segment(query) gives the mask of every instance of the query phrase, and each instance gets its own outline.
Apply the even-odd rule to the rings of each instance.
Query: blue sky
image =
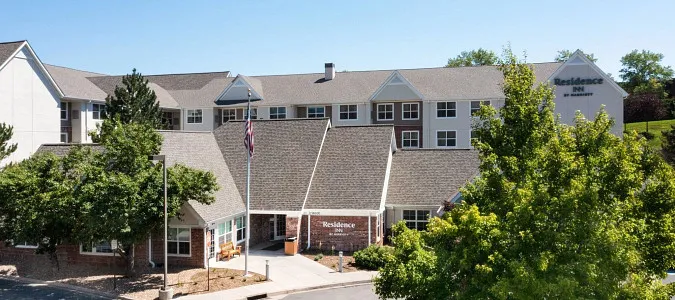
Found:
[[[0,11],[0,41],[28,39],[43,62],[108,74],[126,74],[134,67],[145,74],[199,72],[230,70],[235,74],[257,75],[323,72],[324,62],[335,62],[338,70],[398,69],[443,66],[447,60],[463,51],[482,47],[501,52],[502,46],[510,42],[513,49],[519,53],[526,50],[528,62],[552,61],[559,49],[581,49],[595,54],[601,68],[617,77],[620,67],[619,58],[633,49],[647,49],[665,54],[665,64],[675,66],[675,40],[671,38],[675,23],[671,13],[675,11],[675,1],[611,1],[612,5],[593,1],[506,1],[201,1],[31,1],[4,2]]]

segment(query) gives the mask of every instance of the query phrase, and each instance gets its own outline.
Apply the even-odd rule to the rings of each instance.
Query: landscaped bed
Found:
[[[47,265],[29,264],[8,264],[4,261],[0,266],[0,275],[8,275],[24,277],[47,281],[52,281],[80,286],[87,288],[135,299],[157,299],[159,289],[163,282],[163,268],[139,268],[136,278],[122,278],[123,270],[112,271],[108,266],[96,267],[89,265],[62,265],[58,271]],[[222,269],[211,269],[210,278],[210,290],[207,290],[207,270],[202,268],[190,269],[183,269],[169,268],[167,283],[173,289],[176,296],[203,293],[234,288],[259,283],[265,280],[263,275],[250,272],[253,276],[244,278],[242,270]]]
[[[302,255],[338,272],[339,256],[338,251],[333,251],[333,254],[329,251],[325,251],[321,252],[317,250],[307,250],[301,253]],[[362,269],[357,267],[354,263],[353,253],[349,252],[343,252],[343,272],[366,271],[366,269]]]

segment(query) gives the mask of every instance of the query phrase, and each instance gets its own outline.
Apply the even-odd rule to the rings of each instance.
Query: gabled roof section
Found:
[[[63,92],[65,97],[75,99],[82,99],[104,101],[107,95],[105,92],[88,79],[88,77],[94,77],[107,76],[107,75],[58,66],[45,64],[45,66]]]
[[[391,170],[387,196],[386,205],[425,206],[441,206],[445,200],[449,200],[456,195],[461,187],[478,175],[479,171],[478,151],[461,149],[418,149],[414,150],[402,149],[393,154]]]
[[[6,65],[10,58],[15,56],[18,52],[28,41],[22,40],[24,41],[20,41],[0,43],[0,70]]]
[[[586,65],[590,66],[593,70],[621,94],[624,98],[628,96],[628,93],[622,88],[608,75],[604,72],[593,62],[578,48],[570,57],[567,61],[558,67],[546,80],[551,80],[564,70],[566,66],[577,65]]]
[[[28,42],[24,40],[24,41],[11,42],[7,43],[0,43],[0,70],[2,70],[12,58],[13,58],[23,49],[27,49],[28,53],[33,59],[40,71],[47,79],[50,83],[51,87],[55,90],[59,97],[63,97],[64,94],[51,75],[45,67]]]
[[[192,200],[188,201],[188,203],[205,223],[246,211],[245,207],[234,180],[226,163],[219,149],[214,136],[211,132],[159,131],[164,139],[162,145],[161,153],[166,155],[168,165],[181,164],[190,167],[211,172],[215,175],[219,189],[215,194],[215,202],[209,205],[202,204]]]
[[[305,207],[305,209],[320,209],[379,210],[381,206],[389,155],[393,138],[393,125],[371,125],[369,126],[356,126],[334,127],[328,130],[312,182]]]
[[[253,129],[255,136],[255,153],[251,160],[251,189],[250,206],[252,210],[281,211],[291,211],[298,212],[302,209],[319,154],[323,140],[330,123],[328,119],[286,119],[284,120],[253,120]],[[243,144],[243,134],[244,122],[230,121],[219,127],[213,132],[221,152],[227,163],[242,198],[246,197],[246,160],[247,152]]]
[[[376,100],[424,100],[424,96],[402,75],[399,71],[395,70],[372,95],[369,100],[371,101]],[[388,94],[384,91],[388,89],[396,89]],[[404,97],[399,99],[392,99],[397,97]]]
[[[216,99],[215,103],[218,105],[227,105],[243,103],[248,101],[248,91],[250,88],[251,94],[251,101],[258,101],[264,99],[262,83],[258,79],[240,74],[235,77],[235,78]]]

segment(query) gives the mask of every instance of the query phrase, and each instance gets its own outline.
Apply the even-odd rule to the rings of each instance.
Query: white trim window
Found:
[[[173,256],[190,256],[191,242],[191,228],[172,227],[168,227],[167,250],[167,254]]]
[[[69,112],[69,104],[71,103],[62,101],[60,104],[60,120],[68,120]]]
[[[308,107],[307,108],[307,118],[324,118],[325,116],[325,107],[323,106],[310,106]]]
[[[36,243],[31,243],[24,241],[22,242],[20,242],[14,243],[14,247],[19,248],[21,248],[34,249],[38,247],[38,244]]]
[[[228,220],[223,223],[219,223],[218,226],[218,238],[217,240],[219,245],[223,244],[227,242],[232,241],[232,220]]]
[[[437,146],[440,147],[455,147],[456,145],[456,131],[438,131],[436,132],[437,142]]]
[[[393,120],[394,118],[394,104],[390,103],[384,103],[382,104],[377,104],[377,120],[380,121],[386,121]]]
[[[402,135],[401,144],[402,148],[419,148],[419,131],[402,131]]]
[[[251,108],[251,119],[257,119],[257,108]],[[248,110],[247,108],[243,108],[242,110],[243,112],[243,116],[245,120],[248,116]]]
[[[405,120],[418,120],[419,118],[419,103],[402,103],[402,119]]]
[[[281,106],[283,107],[270,107],[269,110],[269,118],[272,119],[286,119],[287,112],[285,107]]]
[[[223,124],[229,121],[237,120],[237,109],[235,108],[231,108],[227,109],[222,109],[222,122]]]
[[[187,123],[190,124],[201,124],[203,121],[203,113],[202,109],[195,109],[191,110],[187,110]]]
[[[105,118],[106,116],[106,105],[104,104],[92,104],[92,119],[96,120],[100,120]]]
[[[108,255],[112,256],[115,248],[117,247],[117,243],[114,239],[113,241],[104,241],[94,242],[86,244],[80,244],[80,254],[93,255]]]
[[[402,216],[408,228],[422,231],[427,229],[426,228],[432,211],[426,210],[403,210]]]
[[[236,239],[238,243],[243,241],[246,237],[246,232],[245,228],[246,224],[246,220],[245,216],[240,216],[235,219],[236,225],[235,223],[236,233]]]
[[[68,143],[68,132],[61,132],[60,135],[60,139],[61,143]]]
[[[358,118],[358,106],[356,105],[339,105],[339,119],[342,120],[357,120]]]
[[[456,116],[456,102],[452,101],[448,101],[450,102],[437,102],[436,104],[437,114],[437,118],[455,118]]]
[[[480,109],[481,105],[489,106],[490,105],[490,101],[471,101],[470,104],[471,110],[470,108],[471,116],[472,116],[476,114]]]

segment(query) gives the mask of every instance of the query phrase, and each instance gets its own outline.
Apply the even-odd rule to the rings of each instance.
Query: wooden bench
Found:
[[[220,245],[220,254],[219,252],[220,258],[218,259],[222,260],[224,258],[231,259],[235,254],[240,256],[241,254],[241,246],[237,246],[235,247],[232,241],[230,241]]]

